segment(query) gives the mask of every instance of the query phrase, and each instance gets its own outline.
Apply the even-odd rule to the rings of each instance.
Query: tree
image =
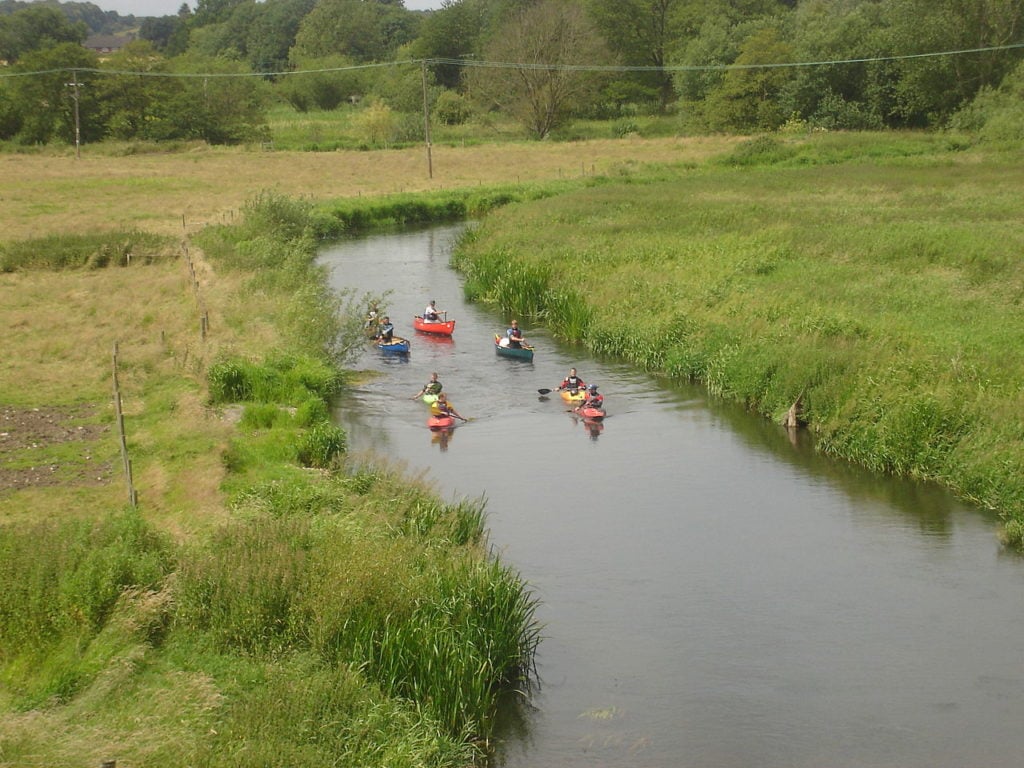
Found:
[[[747,130],[773,130],[783,123],[787,116],[781,108],[779,97],[790,75],[788,69],[759,66],[764,65],[791,62],[793,53],[792,46],[782,39],[777,28],[767,26],[752,34],[744,43],[735,63],[739,68],[729,70],[725,75],[720,86],[709,94],[706,107],[707,118],[712,128]]]
[[[503,111],[518,119],[535,138],[544,138],[575,109],[595,96],[603,77],[576,67],[611,63],[611,55],[597,31],[579,6],[557,0],[540,1],[516,13],[498,32],[483,52],[486,62],[508,62],[508,66],[475,66],[470,73],[470,90],[472,97],[489,108]]]
[[[173,101],[181,91],[183,85],[175,79],[161,76],[168,68],[166,60],[149,41],[139,40],[130,43],[123,49],[107,58],[100,67],[110,73],[94,79],[92,87],[96,95],[99,113],[106,130],[106,136],[124,140],[162,138],[163,132],[160,123],[161,105]]]
[[[261,82],[242,64],[221,59],[206,58],[189,54],[169,61],[171,71],[192,76],[180,79],[181,88],[165,101],[153,106],[154,139],[184,138],[201,139],[213,144],[234,144],[255,139],[265,134],[265,93]]]
[[[40,4],[34,4],[6,16],[0,16],[0,60],[6,60],[8,64],[13,64],[28,52],[49,48],[62,43],[72,43],[81,44],[87,38],[88,30],[83,22],[71,23],[57,8]]]
[[[381,61],[415,36],[415,24],[410,21],[415,15],[401,7],[373,0],[320,0],[309,14],[304,17],[296,36],[292,57],[315,58],[334,55],[343,55],[362,62]]]
[[[660,107],[663,111],[674,98],[672,75],[664,69],[670,44],[681,36],[682,30],[676,20],[679,9],[685,0],[591,0],[588,10],[614,54],[622,64],[633,66],[658,67],[655,71],[638,72],[630,76],[638,82],[658,93]]]
[[[1019,42],[1024,24],[1024,3],[1019,0],[893,0],[886,5],[893,52],[900,54],[933,53],[995,47]],[[895,91],[898,114],[906,125],[926,125],[940,123],[975,96],[984,87],[996,87],[1024,55],[1021,50],[1011,51],[982,51],[977,53],[924,57],[897,62],[898,82]]]
[[[93,86],[95,75],[84,71],[74,73],[70,70],[88,70],[97,67],[97,56],[76,43],[63,43],[25,54],[18,63],[16,71],[36,73],[14,78],[11,87],[11,101],[20,116],[16,137],[23,144],[43,144],[55,139],[71,144],[75,142],[75,96],[79,99],[79,115],[80,137],[83,142],[96,141],[103,137],[104,130],[97,107],[95,90]],[[77,90],[70,85],[75,82],[79,84]]]
[[[878,129],[884,126],[885,116],[892,112],[891,84],[895,82],[892,63],[882,61],[872,62],[856,60],[884,56],[889,52],[885,42],[883,7],[878,3],[853,0],[838,4],[832,0],[807,0],[793,14],[793,43],[795,60],[805,62],[839,61],[844,63],[800,67],[793,72],[786,90],[784,110],[788,115],[795,114],[815,125],[831,129]]]

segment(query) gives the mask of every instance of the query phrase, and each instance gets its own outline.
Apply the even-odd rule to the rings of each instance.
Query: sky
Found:
[[[105,11],[116,11],[123,15],[132,14],[136,16],[163,16],[176,14],[182,3],[187,2],[194,11],[196,4],[196,0],[92,0],[96,5]],[[440,8],[441,0],[405,0],[404,5],[408,10],[424,10]]]

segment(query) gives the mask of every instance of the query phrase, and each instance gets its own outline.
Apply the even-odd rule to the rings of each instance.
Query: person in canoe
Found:
[[[424,322],[433,323],[440,322],[440,316],[441,312],[436,308],[436,300],[431,300],[429,304],[423,312],[423,318]]]
[[[440,395],[442,388],[442,384],[439,380],[437,372],[433,372],[428,383],[424,385],[422,389],[410,399],[418,399],[428,394],[435,395]]]
[[[511,325],[506,332],[506,336],[508,339],[508,346],[511,348],[521,348],[527,345],[526,340],[521,331],[516,320],[512,320]]]
[[[580,389],[584,389],[586,385],[583,379],[577,375],[577,371],[575,368],[571,368],[568,374],[558,387],[559,390],[568,390],[571,392],[575,392]]]
[[[388,316],[384,316],[381,321],[376,334],[377,343],[390,344],[394,339],[394,327]]]
[[[466,422],[468,420],[456,411],[453,405],[447,398],[446,394],[442,392],[438,395],[438,399],[431,405],[431,411],[434,416],[451,416]]]

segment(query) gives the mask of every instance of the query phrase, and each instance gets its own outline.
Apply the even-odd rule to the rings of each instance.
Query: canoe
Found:
[[[413,319],[413,326],[415,330],[425,333],[447,336],[451,336],[454,332],[455,324],[455,320],[450,320],[431,322],[424,320],[422,316],[416,315]]]
[[[564,401],[572,403],[580,403],[587,399],[587,393],[586,389],[578,389],[574,390],[568,389],[566,390],[561,390],[560,395]]]
[[[516,347],[510,347],[506,338],[495,333],[494,340],[495,350],[498,355],[511,358],[532,361],[534,354],[534,348],[530,346]]]
[[[381,352],[385,354],[407,354],[410,349],[410,342],[406,339],[394,337],[391,342],[377,341],[376,345]]]
[[[427,421],[427,425],[430,429],[435,430],[447,429],[453,427],[455,422],[455,417],[448,415],[431,415]]]

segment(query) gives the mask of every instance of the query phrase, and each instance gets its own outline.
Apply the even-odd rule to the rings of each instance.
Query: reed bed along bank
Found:
[[[321,219],[309,203],[267,195],[251,201],[240,223],[203,232],[202,296],[214,306],[212,332],[201,337],[189,321],[195,314],[194,288],[184,264],[167,260],[167,239],[133,241],[133,260],[105,255],[124,235],[17,243],[0,277],[0,295],[14,297],[33,287],[33,301],[16,310],[25,329],[63,305],[67,332],[105,310],[114,286],[130,323],[100,326],[122,342],[123,385],[128,401],[128,444],[138,468],[139,505],[132,509],[108,493],[82,495],[74,482],[21,489],[4,487],[0,539],[0,761],[6,764],[98,764],[105,759],[146,766],[463,766],[485,761],[498,697],[528,683],[538,636],[533,599],[520,575],[489,552],[481,502],[441,502],[430,488],[374,460],[347,457],[344,431],[328,422],[329,402],[344,388],[347,374],[339,367],[363,336],[361,316],[345,309],[314,262]],[[108,425],[109,348],[81,330],[75,354],[59,354],[47,372],[4,366],[0,392],[13,413],[31,413],[40,402],[91,406]],[[12,355],[29,365],[55,349],[40,333],[25,333],[12,340]],[[398,206],[368,218],[395,219],[405,215]]]
[[[546,324],[562,337],[668,375],[704,383],[712,394],[735,401],[779,422],[796,402],[821,451],[885,472],[935,480],[971,500],[1006,515],[1005,540],[1020,547],[1024,526],[1024,362],[1016,349],[1024,335],[1024,231],[1020,226],[1024,165],[1020,148],[974,152],[945,137],[868,137],[824,135],[793,143],[782,139],[756,139],[719,160],[666,178],[599,183],[544,202],[509,206],[488,217],[456,253],[456,264],[465,274],[467,295]]]

